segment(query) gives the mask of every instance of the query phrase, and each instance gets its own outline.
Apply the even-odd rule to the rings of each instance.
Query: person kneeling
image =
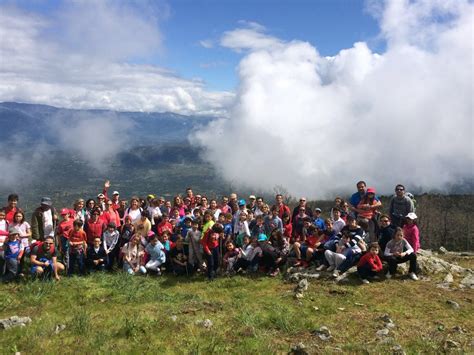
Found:
[[[59,271],[64,271],[64,265],[58,262],[57,261],[57,253],[56,249],[54,245],[54,241],[53,237],[47,236],[43,242],[38,242],[32,249],[30,257],[30,261],[32,265],[31,269],[31,273],[35,276],[51,277],[52,274],[56,280],[60,281]]]
[[[378,255],[379,251],[379,247],[378,243],[371,243],[369,249],[369,251],[362,256],[357,265],[357,271],[363,283],[366,284],[370,283],[368,279],[376,277],[378,272],[382,271],[383,266],[381,261]]]
[[[145,267],[147,271],[151,271],[157,273],[157,275],[161,275],[160,266],[165,263],[166,257],[163,244],[159,241],[157,235],[153,235],[150,240],[149,244],[147,245],[145,250],[149,254],[150,258],[148,262],[146,263]]]
[[[105,271],[105,266],[107,255],[104,249],[101,244],[101,239],[97,237],[94,239],[93,246],[87,250],[87,263],[89,270],[94,272],[97,271]]]
[[[123,269],[130,275],[135,275],[139,273],[146,274],[146,268],[142,265],[141,265],[144,253],[144,249],[140,242],[141,242],[141,234],[134,234],[129,242],[125,244],[122,248],[123,258]]]

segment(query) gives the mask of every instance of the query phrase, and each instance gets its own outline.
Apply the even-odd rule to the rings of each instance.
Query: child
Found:
[[[202,254],[202,246],[200,243],[201,237],[201,233],[198,229],[199,223],[197,220],[192,221],[192,226],[190,230],[189,229],[185,238],[185,241],[188,245],[188,254],[189,262],[193,267],[198,269],[202,267],[203,263]]]
[[[87,264],[90,271],[105,271],[105,266],[107,255],[104,249],[101,244],[101,238],[95,238],[94,241],[93,246],[87,250]]]
[[[283,231],[283,235],[287,240],[289,243],[291,239],[293,231],[293,226],[290,220],[290,218],[289,214],[285,213],[282,216]]]
[[[216,224],[206,232],[201,240],[201,245],[202,243],[204,253],[206,258],[207,264],[208,279],[211,281],[216,277],[216,272],[219,266],[219,238],[224,238],[224,230],[221,224]]]
[[[385,260],[389,263],[389,270],[386,276],[389,279],[396,273],[397,265],[403,263],[409,261],[409,277],[414,281],[418,280],[416,273],[417,265],[417,261],[416,254],[411,246],[404,237],[402,228],[398,227],[397,228],[393,239],[387,243],[384,255]]]
[[[116,226],[114,222],[110,222],[107,226],[107,229],[104,231],[102,239],[103,247],[107,256],[106,261],[105,267],[109,272],[113,269],[114,261],[118,259],[119,250],[119,233],[116,229]]]
[[[203,217],[204,223],[202,227],[202,233],[205,234],[215,223],[212,215],[210,212],[206,211]]]
[[[417,216],[414,212],[410,212],[406,217],[406,223],[403,227],[403,231],[404,237],[407,241],[412,247],[415,254],[420,248],[419,230],[416,223]]]
[[[235,245],[240,248],[243,244],[243,240],[244,236],[248,236],[249,237],[251,236],[247,220],[247,213],[243,210],[240,214],[238,223],[236,224],[236,228],[234,232],[236,236],[235,241]]]
[[[2,248],[3,252],[3,256],[5,263],[5,274],[3,278],[3,282],[8,282],[13,280],[17,278],[18,274],[19,264],[23,254],[23,247],[19,239],[20,235],[20,230],[14,227],[9,229],[9,233],[8,240],[3,244]]]
[[[158,236],[154,234],[151,238],[149,243],[144,250],[149,254],[150,258],[149,260],[145,265],[146,270],[154,272],[160,277],[161,273],[160,266],[166,262],[166,256],[164,251],[164,247],[158,239]]]
[[[173,272],[176,275],[189,275],[188,264],[188,259],[185,252],[184,247],[184,243],[183,239],[180,235],[176,241],[175,247],[170,252],[170,256]]]
[[[163,235],[163,234],[166,230],[170,235],[173,231],[173,227],[171,223],[169,221],[169,217],[167,213],[163,213],[162,217],[162,221],[158,224],[157,228],[157,232],[159,236]]]
[[[73,224],[74,220],[70,217],[70,213],[69,209],[63,208],[60,213],[62,220],[58,224],[56,231],[56,239],[58,243],[60,253],[61,253],[65,267],[68,269],[69,267],[69,233],[73,228]]]
[[[332,220],[333,228],[336,234],[340,234],[339,233],[345,225],[345,223],[343,219],[341,217],[341,212],[339,208],[338,207],[334,207],[332,210]]]
[[[135,226],[133,225],[131,216],[126,216],[124,219],[124,223],[121,227],[120,236],[120,248],[125,244],[129,242],[131,238],[135,233]]]
[[[233,225],[232,220],[233,218],[231,213],[226,213],[225,216],[225,223],[223,224],[224,228],[224,237],[226,242],[230,240],[233,240]]]
[[[295,253],[297,260],[294,266],[300,266],[307,267],[311,261],[313,254],[314,250],[319,246],[320,242],[319,243],[320,238],[317,234],[317,229],[315,225],[311,225],[307,227],[305,232],[303,236],[303,240],[299,242],[298,241],[293,244],[293,249]],[[304,224],[309,223],[309,221],[305,221]],[[303,254],[304,260],[302,261],[301,259]]]
[[[143,236],[147,236],[152,227],[151,223],[149,219],[149,215],[148,211],[143,210],[141,213],[140,219],[135,223],[135,228],[137,233],[139,233]]]
[[[123,261],[123,267],[124,271],[131,275],[135,275],[139,273],[146,274],[146,269],[141,263],[143,258],[144,250],[140,242],[140,234],[135,234],[128,243],[127,243],[122,247]]]
[[[79,274],[84,274],[85,255],[87,248],[87,236],[82,227],[82,220],[75,220],[73,223],[73,229],[69,231],[69,259],[68,276],[74,275],[74,268],[77,261],[79,269]]]
[[[25,217],[23,211],[17,211],[14,215],[13,219],[13,223],[10,227],[18,228],[20,232],[20,239],[24,252],[20,264],[19,273],[22,273],[25,266],[25,257],[28,257],[30,254],[30,242],[29,238],[31,237],[31,228],[29,223],[25,221]]]
[[[0,270],[3,270],[3,251],[1,248],[9,235],[9,225],[7,221],[6,220],[6,213],[2,210],[0,210]]]
[[[233,272],[233,267],[240,253],[240,249],[235,247],[235,246],[232,241],[227,241],[226,244],[226,252],[223,258],[224,265],[224,269],[225,269],[227,274],[229,274]]]
[[[251,240],[250,244],[240,251],[240,255],[238,259],[235,263],[233,267],[236,272],[240,270],[238,269],[248,270],[255,273],[258,269],[259,262],[263,254],[261,247],[259,246],[258,239],[254,237]]]
[[[378,272],[382,271],[383,266],[381,261],[378,255],[379,251],[379,247],[378,243],[371,243],[368,252],[362,256],[357,265],[357,271],[364,284],[368,284],[370,283],[368,279],[376,276]]]
[[[333,271],[333,277],[339,277],[339,269],[344,262],[348,259],[350,264],[353,259],[355,254],[360,254],[361,250],[358,244],[358,240],[351,238],[350,234],[345,230],[340,240],[336,244],[336,253],[329,250],[325,250],[325,257],[330,267],[326,270],[330,272]]]

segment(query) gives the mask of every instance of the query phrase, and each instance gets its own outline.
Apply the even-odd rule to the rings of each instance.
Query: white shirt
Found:
[[[44,237],[53,236],[54,236],[53,221],[52,210],[50,209],[48,210],[43,212],[44,228]]]

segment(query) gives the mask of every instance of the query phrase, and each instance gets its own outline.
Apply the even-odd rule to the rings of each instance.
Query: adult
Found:
[[[264,204],[264,200],[263,197],[259,196],[257,196],[256,201],[256,207],[254,213],[255,216],[262,215],[264,214],[263,209]]]
[[[59,271],[63,271],[65,269],[64,265],[57,261],[57,251],[54,245],[54,238],[51,236],[46,236],[42,242],[36,244],[33,248],[30,255],[31,269],[32,274],[36,276],[54,276],[55,279],[59,281],[60,280]]]
[[[283,201],[283,195],[281,194],[277,194],[275,197],[276,205],[278,209],[278,215],[280,218],[281,219],[284,213],[286,213],[290,216],[292,215],[290,209]]]
[[[211,199],[210,201],[210,205],[209,210],[211,213],[215,221],[217,221],[219,216],[220,215],[222,211],[218,208],[217,202],[215,199]]]
[[[80,220],[84,223],[86,219],[86,210],[85,207],[84,209],[85,203],[84,199],[80,198],[74,202],[73,208],[74,212],[73,216],[72,216],[74,220]]]
[[[255,211],[257,207],[256,202],[256,196],[254,195],[250,195],[249,197],[249,201],[247,205],[247,209],[255,214]]]
[[[96,205],[100,207],[103,211],[106,209],[106,198],[105,194],[101,193],[100,192],[97,196],[97,201]]]
[[[404,218],[410,213],[414,212],[414,204],[412,200],[405,194],[405,188],[402,184],[398,184],[395,188],[395,195],[393,195],[390,201],[389,208],[389,212],[392,222],[396,226],[401,227],[403,226]]]
[[[299,203],[293,210],[292,217],[292,222],[299,213],[300,209],[303,208],[305,209],[305,214],[310,217],[314,216],[313,215],[313,213],[310,207],[308,206],[307,205],[307,201],[306,197],[302,197],[299,199]]]
[[[23,211],[17,206],[18,204],[19,198],[17,194],[10,194],[7,199],[7,206],[3,207],[2,209],[5,213],[5,217],[6,221],[10,224],[14,222],[14,216],[16,212],[21,211]]]
[[[363,199],[366,194],[366,182],[361,180],[362,181],[357,182],[356,186],[358,191],[351,195],[349,202],[350,204],[350,209],[356,213],[357,214],[356,210],[358,205],[362,199]],[[340,208],[340,206],[337,207]]]
[[[118,229],[119,228],[121,224],[120,217],[119,213],[117,211],[114,207],[112,200],[107,200],[106,205],[107,207],[105,211],[103,212],[105,223],[108,224],[112,221]]]
[[[42,197],[40,206],[33,212],[31,223],[32,239],[44,241],[46,237],[52,237],[54,241],[54,235],[58,218],[56,211],[52,205],[52,200],[48,197]]]
[[[231,207],[229,204],[229,199],[227,196],[223,196],[221,202],[219,209],[220,207],[221,212],[225,214],[233,212],[232,211]]]
[[[124,217],[129,216],[132,218],[132,223],[134,223],[134,224],[139,221],[141,217],[141,213],[143,210],[140,206],[140,200],[137,196],[133,196],[130,201],[130,207],[125,210]]]
[[[380,253],[383,254],[385,250],[387,243],[391,240],[392,240],[395,233],[397,227],[392,224],[389,216],[384,214],[380,216],[379,223],[378,239],[378,243],[380,247]]]
[[[186,207],[183,201],[179,195],[174,197],[173,205],[173,209],[177,209],[179,211],[179,215],[180,217],[184,217],[185,215]]]
[[[190,208],[194,208],[195,206],[195,197],[193,191],[191,187],[187,187],[186,190],[186,196],[189,200],[189,206]]]

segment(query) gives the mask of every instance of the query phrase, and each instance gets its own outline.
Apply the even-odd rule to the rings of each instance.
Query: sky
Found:
[[[225,115],[239,83],[237,67],[245,52],[232,50],[222,45],[221,40],[225,33],[241,28],[265,28],[265,32],[285,40],[297,39],[310,42],[324,55],[335,55],[342,48],[350,47],[354,42],[365,41],[375,49],[383,48],[384,42],[377,38],[378,30],[377,22],[370,10],[371,3],[357,0],[277,1],[262,0],[258,1],[160,1],[44,1],[40,0],[20,1],[0,0],[0,14],[5,20],[0,22],[0,76],[5,84],[0,86],[0,101],[10,100],[50,104],[63,107],[86,108],[96,107],[123,110],[150,111],[172,111],[187,114]],[[121,79],[128,75],[130,90],[136,88],[132,81],[141,81],[151,70],[155,73],[142,94],[112,92],[111,87],[127,86]],[[106,63],[115,67],[104,80],[109,88],[93,94],[84,92],[97,84],[86,81],[88,76],[94,78]],[[31,92],[36,81],[42,89],[41,95]],[[80,71],[90,71],[82,78],[75,77]],[[78,81],[82,81],[83,91],[77,87]],[[25,71],[32,71],[31,76],[26,78]],[[24,48],[17,48],[18,43],[24,44]],[[131,75],[129,65],[135,66]]]
[[[59,107],[83,109],[98,108],[119,111],[169,111],[182,114],[213,116],[215,120],[189,137],[191,143],[202,149],[204,159],[208,160],[222,177],[237,186],[261,190],[281,187],[293,195],[305,195],[312,198],[329,197],[340,192],[349,192],[357,180],[366,180],[369,186],[375,184],[379,193],[392,193],[395,184],[404,183],[413,191],[447,191],[452,186],[474,181],[473,108],[474,3],[468,0],[268,1],[47,1],[0,1],[0,100],[47,104]],[[114,119],[101,119],[103,129],[113,131]]]

